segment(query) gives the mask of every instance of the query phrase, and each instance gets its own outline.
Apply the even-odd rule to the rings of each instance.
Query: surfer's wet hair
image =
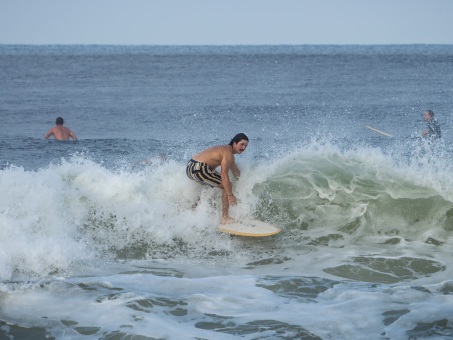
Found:
[[[426,112],[432,117],[434,117],[434,112],[431,110],[427,110],[424,112]]]
[[[229,144],[232,147],[235,142],[236,144],[243,140],[249,141],[249,138],[243,133],[238,133],[237,135],[232,138]]]
[[[64,119],[62,117],[58,117],[56,120],[56,125],[63,125],[64,123]]]

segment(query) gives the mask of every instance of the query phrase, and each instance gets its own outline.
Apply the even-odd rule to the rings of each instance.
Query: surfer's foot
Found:
[[[237,219],[234,219],[230,217],[225,217],[223,218],[222,219],[221,224],[230,224],[238,222],[235,220]]]

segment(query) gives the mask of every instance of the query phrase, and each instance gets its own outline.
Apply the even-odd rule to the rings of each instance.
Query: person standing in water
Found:
[[[201,184],[222,189],[222,224],[232,223],[236,221],[229,216],[229,206],[237,204],[237,200],[232,191],[232,185],[228,175],[230,169],[237,180],[240,176],[240,172],[235,163],[234,154],[241,154],[247,148],[249,140],[245,134],[239,133],[232,139],[228,145],[220,145],[211,147],[194,155],[188,162],[186,168],[186,173],[189,178]],[[219,165],[222,169],[220,174],[215,170]]]
[[[440,127],[437,121],[434,117],[434,113],[432,110],[428,110],[424,112],[424,119],[427,123],[427,129],[423,131],[422,131],[421,135],[424,137],[437,138],[441,138],[441,132]]]
[[[63,118],[62,117],[58,117],[55,122],[56,126],[51,128],[45,135],[45,139],[47,139],[51,136],[53,135],[56,140],[69,140],[71,137],[73,140],[77,140],[77,137],[74,132],[67,128],[63,126],[64,122]]]

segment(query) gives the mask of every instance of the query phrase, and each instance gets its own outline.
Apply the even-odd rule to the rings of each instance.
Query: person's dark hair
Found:
[[[238,143],[243,140],[249,141],[249,138],[243,133],[238,133],[237,135],[233,137],[233,138],[228,145],[233,146],[234,143]]]
[[[64,123],[64,119],[62,117],[58,117],[56,120],[56,125],[63,125]]]
[[[434,112],[431,110],[426,110],[425,112],[430,113],[428,114],[432,117],[434,117]]]

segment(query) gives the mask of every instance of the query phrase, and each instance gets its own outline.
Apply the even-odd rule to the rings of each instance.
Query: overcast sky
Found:
[[[410,44],[415,43],[438,44],[453,44],[453,0],[169,0],[0,0],[0,44],[118,44],[185,45],[288,44]]]

